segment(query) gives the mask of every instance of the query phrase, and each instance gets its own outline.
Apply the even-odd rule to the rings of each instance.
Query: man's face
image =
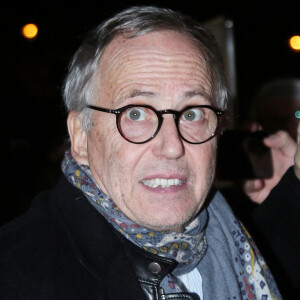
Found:
[[[88,163],[95,180],[104,193],[110,196],[122,212],[134,222],[156,230],[180,230],[196,216],[202,206],[213,181],[215,167],[216,139],[211,140],[203,144],[195,145],[182,141],[178,135],[172,115],[164,115],[164,121],[162,127],[156,137],[147,143],[137,145],[123,139],[117,129],[115,115],[101,112],[93,112],[92,119],[92,127],[87,136],[87,149]],[[116,38],[107,46],[100,61],[98,82],[99,84],[98,97],[93,104],[106,108],[115,109],[130,104],[143,104],[150,105],[158,110],[169,109],[180,110],[189,105],[211,104],[211,84],[203,58],[194,43],[180,33],[169,31],[161,31],[146,34],[142,36],[130,39],[120,36]],[[149,185],[150,181],[155,179],[167,179],[168,186],[154,188]],[[179,185],[174,185],[175,180]]]

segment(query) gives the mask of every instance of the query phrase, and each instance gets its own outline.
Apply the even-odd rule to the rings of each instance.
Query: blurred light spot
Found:
[[[291,37],[289,41],[290,47],[294,50],[299,51],[300,49],[300,36],[298,35]]]
[[[27,24],[22,27],[22,34],[25,38],[30,39],[32,39],[36,37],[38,33],[38,27],[34,24],[30,23],[32,24]]]
[[[227,29],[232,28],[233,28],[234,24],[232,20],[226,20],[224,24],[226,28],[229,28]]]
[[[296,111],[295,114],[296,118],[299,118],[300,120],[300,111]]]

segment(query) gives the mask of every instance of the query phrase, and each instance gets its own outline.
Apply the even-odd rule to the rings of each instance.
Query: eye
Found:
[[[194,108],[184,111],[184,112],[182,116],[185,121],[199,121],[203,116],[203,111],[199,108]]]
[[[146,113],[142,108],[134,107],[136,108],[132,108],[128,110],[127,109],[126,115],[130,120],[135,121],[142,121],[146,119]]]

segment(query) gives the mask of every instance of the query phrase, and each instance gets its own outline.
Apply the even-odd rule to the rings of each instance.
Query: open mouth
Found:
[[[154,188],[166,188],[175,186],[179,186],[185,183],[186,181],[187,180],[182,180],[175,178],[170,179],[158,178],[154,178],[156,179],[146,180],[142,181],[143,184],[149,187]]]

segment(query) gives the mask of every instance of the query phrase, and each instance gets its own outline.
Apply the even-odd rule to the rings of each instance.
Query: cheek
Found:
[[[134,188],[135,171],[142,154],[141,148],[124,140],[116,130],[103,128],[104,129],[91,133],[89,140],[89,162],[92,173],[98,185],[103,191],[111,196],[119,191],[118,195],[125,193],[128,193],[132,186]]]
[[[214,139],[204,144],[200,145],[199,144],[199,149],[195,149],[193,153],[192,159],[193,161],[192,162],[196,169],[194,170],[195,172],[198,184],[206,182],[206,183],[211,181],[215,171],[216,161],[216,156],[217,144],[216,139]],[[204,180],[202,179],[205,178]]]
[[[108,114],[103,116],[101,124],[98,119],[94,119],[92,124],[92,128],[89,135],[90,149],[100,157],[106,160],[110,161],[113,156],[115,149],[118,149],[118,142],[119,134],[115,124],[112,119],[115,116]]]
[[[115,139],[107,137],[112,137],[112,129],[108,128],[101,127],[94,125],[91,130],[88,136],[88,152],[89,166],[94,178],[101,189],[106,193],[106,183],[110,174],[111,164],[115,161],[113,159],[116,147],[112,142]]]
[[[214,138],[209,145],[209,147],[207,157],[207,165],[208,169],[210,172],[213,177],[215,173],[216,164],[217,148],[217,140],[218,139]]]

